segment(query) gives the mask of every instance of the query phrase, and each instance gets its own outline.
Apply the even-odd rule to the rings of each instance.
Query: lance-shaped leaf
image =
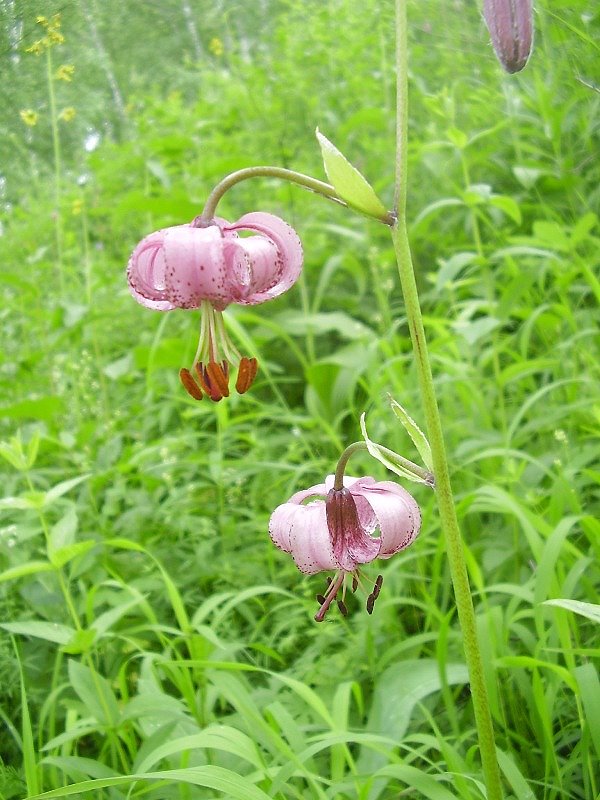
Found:
[[[316,135],[320,145],[326,174],[339,196],[343,200],[351,207],[369,216],[388,222],[390,218],[390,214],[376,194],[372,187],[363,176],[327,138],[317,128]]]
[[[433,473],[433,463],[430,445],[425,435],[419,427],[402,406],[389,395],[388,395],[392,409],[409,435],[427,468]]]
[[[434,477],[432,473],[403,457],[391,450],[371,440],[366,429],[365,416],[364,412],[360,419],[360,424],[363,437],[370,455],[379,461],[388,469],[401,477],[414,482],[423,483],[433,488],[435,484]]]

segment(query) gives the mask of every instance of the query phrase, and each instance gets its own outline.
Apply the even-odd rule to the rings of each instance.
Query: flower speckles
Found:
[[[268,213],[256,212],[247,214],[233,224],[217,217],[204,227],[200,217],[190,224],[171,227],[152,233],[141,241],[132,253],[127,270],[130,291],[138,302],[152,310],[201,309],[201,325],[199,342],[192,369],[183,368],[180,372],[181,382],[190,396],[199,401],[205,394],[215,402],[227,397],[230,365],[238,365],[236,389],[241,394],[250,388],[258,368],[256,358],[241,357],[226,334],[222,312],[229,304],[255,305],[277,297],[291,287],[300,275],[303,259],[301,243],[295,231],[281,219]],[[253,235],[240,237],[242,230]]]
[[[347,613],[344,601],[347,578],[352,578],[352,592],[361,584],[360,567],[379,558],[386,559],[409,546],[417,538],[421,523],[420,510],[414,498],[403,488],[391,481],[376,482],[373,477],[345,478],[343,488],[333,489],[333,476],[329,476],[325,483],[297,493],[273,512],[269,527],[270,538],[278,548],[292,555],[298,569],[307,574],[313,574],[326,570],[337,570],[334,578],[329,580],[325,594],[316,596],[320,605],[315,621],[322,621],[328,609],[342,589],[342,598],[336,602],[342,614]],[[374,603],[380,592],[383,578],[379,575],[367,597],[367,611],[372,614]],[[309,498],[317,498],[305,505],[301,503]]]

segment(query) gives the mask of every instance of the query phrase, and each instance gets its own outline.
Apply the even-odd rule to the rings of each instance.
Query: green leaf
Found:
[[[443,683],[438,662],[433,659],[409,659],[388,667],[377,680],[367,727],[367,731],[384,734],[400,743],[408,730],[412,714],[422,700],[431,695],[442,691]],[[385,755],[363,748],[357,765],[361,774],[372,774],[387,761]],[[468,684],[468,674],[465,664],[446,664],[445,681],[448,685]]]
[[[53,487],[45,493],[44,505],[47,506],[65,494],[73,488],[90,477],[89,473],[72,479],[63,481]]]
[[[70,659],[68,669],[69,677],[72,687],[90,714],[94,716],[97,721],[108,727],[117,727],[120,715],[116,698],[107,680],[102,676],[87,666]]]
[[[575,668],[575,677],[578,684],[589,732],[591,736],[597,755],[600,759],[600,682],[596,668],[592,663],[586,663]]]
[[[15,419],[31,418],[37,421],[44,420],[50,420],[56,415],[64,410],[64,403],[61,397],[55,396],[46,396],[35,400],[26,399],[0,408],[0,417],[7,417]]]
[[[398,418],[413,442],[422,459],[429,471],[433,472],[433,463],[430,446],[426,437],[419,427],[406,411],[395,399],[388,395],[392,410]]]
[[[49,551],[54,553],[74,543],[78,524],[77,512],[75,506],[71,505],[66,512],[56,524],[51,529],[49,539]]]
[[[206,766],[106,778],[84,781],[40,794],[30,795],[27,800],[49,800],[95,791],[112,786],[126,786],[141,781],[171,781],[205,787],[224,793],[227,798],[234,798],[238,800],[271,800],[270,796],[247,779],[227,769],[211,765]]]
[[[31,720],[28,704],[27,692],[25,687],[22,662],[17,648],[13,639],[13,643],[17,652],[17,658],[19,666],[21,695],[21,718],[22,738],[23,770],[25,774],[28,795],[37,793],[40,788],[39,779],[37,769],[37,757]]]
[[[88,552],[100,544],[93,540],[85,540],[83,541],[74,543],[58,549],[49,553],[50,560],[55,567],[60,568],[75,558]]]
[[[325,169],[328,179],[334,187],[339,197],[351,207],[371,217],[383,220],[388,218],[388,211],[375,193],[371,186],[362,175],[328,139],[317,129],[316,135],[320,145]]]
[[[369,453],[373,457],[381,463],[388,469],[401,477],[414,482],[423,483],[432,487],[434,486],[433,474],[414,464],[393,451],[382,446],[370,439],[366,427],[364,411],[360,419],[361,431]]]
[[[52,564],[46,561],[31,561],[8,569],[0,574],[0,583],[7,581],[12,580],[42,572],[50,572],[54,570],[54,568]]]
[[[600,624],[600,605],[575,600],[567,599],[548,599],[541,604],[559,607],[580,615]]]
[[[73,628],[62,624],[49,622],[42,620],[28,620],[8,623],[0,623],[0,627],[12,633],[39,638],[48,641],[58,644],[65,644],[70,641],[76,632]]]

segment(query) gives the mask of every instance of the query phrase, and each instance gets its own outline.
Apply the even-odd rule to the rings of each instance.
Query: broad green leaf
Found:
[[[10,568],[0,574],[0,583],[7,581],[12,580],[42,572],[49,572],[54,571],[54,566],[50,563],[46,561],[29,561],[27,563]]]
[[[65,644],[59,648],[61,652],[71,655],[79,655],[90,650],[96,639],[96,631],[92,628],[75,630],[73,637]]]
[[[317,129],[316,135],[320,145],[326,173],[329,180],[334,187],[339,197],[353,208],[371,217],[379,219],[387,219],[388,211],[379,199],[371,186],[356,168],[352,166],[342,153]]]
[[[163,759],[172,755],[202,748],[209,748],[230,753],[250,763],[257,769],[261,769],[261,760],[255,744],[246,734],[229,726],[216,725],[207,728],[198,734],[178,738],[163,743],[147,755],[136,767],[137,771],[141,773],[145,772]]]
[[[600,682],[597,670],[595,665],[589,662],[575,668],[575,677],[578,684],[587,723],[588,727],[598,758],[600,758]]]
[[[0,442],[0,456],[2,457],[16,469],[20,471],[26,470],[28,466],[27,460],[22,450],[20,439],[18,437],[14,437],[9,443],[4,442]]]
[[[600,605],[569,599],[548,599],[541,604],[562,608],[587,618],[597,623],[600,623]]]
[[[433,472],[433,462],[429,443],[425,435],[416,423],[399,403],[388,394],[392,410],[398,418],[413,442],[423,461],[429,471]]]
[[[98,546],[99,543],[93,540],[84,540],[61,548],[49,554],[52,564],[58,568],[60,568],[73,559],[86,553]]]
[[[515,793],[517,800],[536,800],[535,794],[529,786],[510,755],[496,748],[499,765],[506,779]]]
[[[56,415],[64,410],[64,401],[59,396],[48,396],[33,400],[28,399],[17,402],[8,406],[0,407],[0,417],[7,417],[15,419],[31,418],[37,421],[44,420],[50,420]]]
[[[74,660],[70,660],[68,668],[69,679],[74,690],[90,714],[94,716],[98,722],[108,727],[117,727],[120,715],[117,701],[108,681],[102,676],[89,667]]]
[[[367,727],[368,731],[385,735],[400,743],[404,737],[410,725],[411,716],[422,700],[431,695],[442,691],[443,685],[438,662],[433,659],[411,659],[402,661],[387,668],[379,677],[376,683]],[[363,748],[357,763],[360,773],[371,774],[386,763],[386,756]],[[468,684],[468,674],[466,666],[462,664],[447,664],[445,670],[445,682],[450,685]]]
[[[65,644],[70,641],[76,632],[73,628],[62,624],[49,622],[42,620],[26,620],[7,623],[0,623],[0,627],[12,633],[35,637],[58,644]]]
[[[47,506],[65,494],[73,488],[90,477],[88,473],[74,478],[63,481],[53,487],[45,493],[44,505]]]
[[[51,527],[48,550],[53,553],[74,543],[78,522],[76,507],[74,505],[70,505],[66,512],[56,524]]]

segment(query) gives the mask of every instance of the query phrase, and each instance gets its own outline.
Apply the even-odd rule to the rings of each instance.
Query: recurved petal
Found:
[[[238,304],[254,304],[257,294],[263,294],[277,284],[280,279],[283,266],[283,262],[278,248],[272,240],[260,235],[256,235],[246,238],[225,238],[224,243],[224,254],[228,283],[231,295]]]
[[[129,288],[132,295],[139,303],[151,309],[164,311],[173,309],[174,305],[168,300],[165,288],[165,275],[166,267],[163,250],[164,231],[157,231],[144,238],[135,248],[129,260],[127,268],[127,275]]]
[[[326,484],[317,484],[305,490],[302,490],[294,494],[288,501],[288,503],[300,504],[304,500],[310,497],[325,498],[328,491]]]
[[[278,252],[277,276],[275,282],[264,289],[257,289],[254,293],[247,296],[243,302],[247,304],[257,304],[278,296],[291,287],[299,277],[303,262],[303,254],[301,242],[293,228],[277,216],[263,212],[253,212],[243,216],[235,224],[223,227],[223,231],[233,231],[246,230],[261,234],[271,240],[276,245]]]
[[[399,485],[389,481],[382,481],[363,488],[356,489],[356,495],[360,494],[368,503],[374,512],[380,532],[380,558],[387,558],[407,547],[415,540],[419,532],[421,524],[421,516],[418,504],[412,496]]]
[[[276,508],[271,517],[269,527],[269,534],[275,545],[286,552],[291,554],[298,568],[305,574],[313,574],[325,570],[337,569],[341,567],[335,559],[326,520],[325,504],[322,500],[305,506],[292,503],[285,503]]]
[[[216,225],[203,228],[197,228],[190,225],[171,227],[164,232],[165,291],[169,301],[178,308],[198,308],[204,299],[210,300],[217,309],[223,310],[232,300],[226,278],[225,263],[223,253],[223,239],[220,228]]]

